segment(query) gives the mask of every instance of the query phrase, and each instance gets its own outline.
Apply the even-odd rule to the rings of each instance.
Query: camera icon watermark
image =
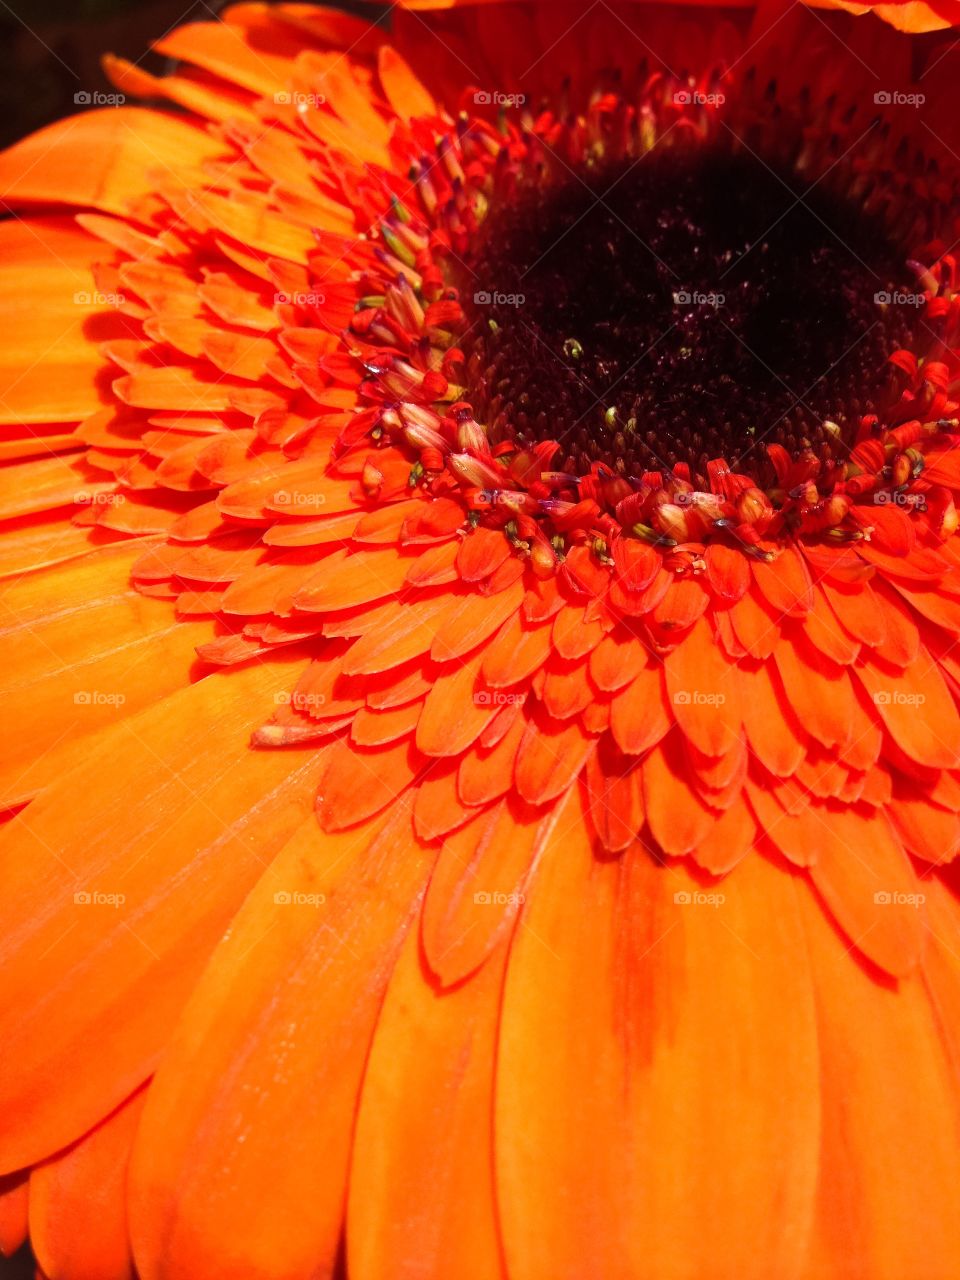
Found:
[[[281,291],[274,294],[274,305],[291,305],[303,308],[320,307],[325,305],[326,298],[324,293],[315,291]]]
[[[526,95],[519,93],[506,93],[495,91],[477,90],[473,96],[473,100],[476,105],[485,106],[493,105],[498,107],[511,108],[522,107],[527,101]]]
[[[310,906],[316,908],[326,903],[326,896],[321,893],[307,893],[300,891],[276,891],[273,896],[274,905]]]
[[[673,900],[675,904],[685,906],[709,906],[717,909],[726,902],[726,896],[722,893],[717,892],[689,891],[683,890],[674,893]]]
[[[678,306],[707,306],[717,309],[725,305],[726,300],[724,294],[719,292],[706,292],[682,290],[676,290],[672,295],[674,304]]]
[[[927,300],[926,294],[922,293],[899,291],[888,291],[882,290],[874,293],[874,301],[877,305],[888,306],[909,306],[917,308],[924,306]]]
[[[721,692],[713,692],[697,690],[678,690],[673,696],[673,703],[678,706],[723,706],[726,701],[726,695]]]
[[[473,297],[474,304],[484,306],[490,305],[519,307],[525,304],[525,295],[521,293],[507,293],[495,291],[479,290],[474,292]]]
[[[876,891],[873,896],[874,903],[878,905],[893,905],[910,906],[917,909],[926,903],[926,895],[922,893],[910,893],[899,891]]]
[[[311,491],[289,490],[278,490],[273,494],[272,501],[276,506],[320,507],[325,505],[326,499],[326,494]]]
[[[717,506],[717,495],[700,490],[693,490],[689,492],[680,492],[675,495],[674,502],[681,507],[699,507],[712,512]]]
[[[879,490],[873,494],[873,501],[875,505],[892,505],[919,511],[925,511],[927,507],[926,495],[921,493],[909,493],[892,490]]]
[[[510,692],[498,689],[488,690],[482,689],[475,692],[473,696],[474,705],[481,707],[492,706],[498,707],[514,705],[523,705],[526,699],[526,693]]]
[[[274,105],[283,105],[294,106],[297,110],[302,111],[320,107],[326,104],[327,99],[324,94],[312,92],[304,92],[289,90],[280,90],[273,95]]]
[[[126,502],[125,494],[109,491],[97,491],[79,490],[73,495],[73,500],[76,505],[87,506],[118,506]]]
[[[873,95],[873,101],[876,106],[905,106],[918,107],[923,105],[926,101],[926,97],[923,93],[912,92],[908,93],[897,90],[878,90]]]
[[[86,906],[109,906],[117,909],[126,903],[126,896],[122,893],[107,893],[95,890],[91,891],[82,890],[74,893],[73,900],[75,905]]]
[[[274,696],[275,705],[282,706],[291,706],[297,710],[308,711],[312,708],[318,708],[324,706],[327,701],[326,695],[318,693],[307,693],[300,691],[279,691]]]
[[[911,693],[898,690],[878,690],[873,695],[873,702],[877,707],[890,706],[920,707],[926,703],[926,695],[922,693]]]
[[[673,104],[680,106],[702,106],[713,107],[722,106],[726,101],[726,95],[720,92],[706,93],[696,89],[690,88],[675,91],[673,95]]]
[[[74,705],[81,706],[114,706],[119,707],[124,705],[127,699],[125,694],[118,692],[106,692],[95,690],[79,690],[74,693],[73,698]]]
[[[93,306],[103,306],[120,307],[126,303],[126,296],[122,293],[80,290],[73,293],[73,301],[74,305]]]
[[[120,106],[126,102],[126,97],[123,93],[113,92],[108,93],[97,90],[93,91],[80,90],[74,93],[73,100],[74,104],[80,106]]]

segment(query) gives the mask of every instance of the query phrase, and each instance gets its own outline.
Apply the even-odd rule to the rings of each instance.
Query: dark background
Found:
[[[0,148],[52,121],[83,109],[74,102],[75,93],[116,92],[100,68],[100,57],[105,51],[121,56],[154,73],[162,72],[170,61],[148,51],[150,45],[173,28],[192,21],[212,20],[231,0],[0,0]],[[373,21],[383,16],[386,5],[356,0],[321,0],[326,5],[365,15]]]
[[[211,19],[224,4],[221,0],[53,0],[0,0],[0,146],[4,146],[49,122],[80,110],[73,98],[77,92],[114,92],[98,64],[102,53],[111,52],[125,57],[154,72],[162,69],[166,61],[147,51],[151,42],[183,22]]]

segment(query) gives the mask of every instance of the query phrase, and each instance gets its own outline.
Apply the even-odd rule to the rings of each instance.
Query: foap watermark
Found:
[[[725,294],[718,292],[706,292],[682,290],[673,291],[673,301],[676,306],[709,306],[716,310],[725,305]]]
[[[874,294],[874,301],[877,305],[890,306],[907,306],[917,308],[922,307],[927,301],[926,294],[896,290],[892,291],[881,290]]]
[[[497,490],[481,490],[473,496],[473,501],[480,506],[488,506],[493,507],[499,505],[509,505],[516,502],[516,497],[504,492]]]
[[[722,106],[726,100],[726,96],[721,92],[704,92],[694,88],[675,90],[673,97],[674,105],[685,106]]]
[[[923,706],[926,701],[926,695],[918,692],[907,692],[900,690],[877,690],[873,696],[873,701],[876,706],[894,706],[917,707]]]
[[[673,696],[674,704],[680,706],[723,706],[726,701],[726,695],[721,692],[716,692],[696,690],[677,690]]]
[[[279,691],[274,696],[274,701],[276,705],[292,706],[296,710],[308,711],[312,708],[318,708],[324,706],[327,701],[326,695],[319,693],[307,693],[299,691]]]
[[[477,90],[473,96],[473,100],[476,105],[491,105],[499,107],[511,108],[522,107],[527,101],[526,95],[521,93],[507,93],[496,91]]]
[[[325,94],[314,92],[306,92],[291,90],[282,90],[273,95],[274,105],[285,105],[292,106],[301,111],[320,107],[326,104],[327,100]]]
[[[726,901],[726,896],[721,892],[689,891],[678,891],[673,894],[674,904],[686,906],[709,906],[715,909],[723,905]]]
[[[326,299],[322,292],[312,291],[281,291],[274,294],[274,305],[291,305],[303,308],[324,306]]]
[[[73,900],[75,905],[84,906],[109,906],[117,909],[126,903],[126,895],[118,892],[110,893],[97,890],[82,890],[74,893]]]
[[[497,689],[491,690],[479,690],[474,693],[473,700],[476,706],[498,706],[522,705],[526,699],[526,694]]]
[[[109,292],[80,290],[74,293],[73,300],[74,305],[91,306],[102,306],[121,307],[127,302],[124,294],[117,292]]]
[[[905,92],[897,90],[879,90],[874,93],[873,98],[874,104],[880,106],[902,106],[921,107],[926,101],[926,97],[923,93],[911,92]]]
[[[273,900],[276,905],[285,905],[319,907],[326,903],[326,896],[321,893],[308,893],[300,891],[276,891],[273,896]]]
[[[313,491],[287,490],[278,490],[273,495],[272,502],[277,506],[318,507],[325,505],[326,497],[323,493]]]
[[[524,893],[516,892],[507,893],[499,891],[478,891],[473,894],[474,903],[478,905],[522,905],[525,901]]]
[[[74,104],[80,106],[91,106],[98,107],[123,105],[126,101],[126,97],[123,93],[115,92],[105,92],[97,90],[91,91],[82,90],[74,93],[73,98]]]
[[[675,495],[673,500],[679,507],[702,507],[712,512],[718,505],[718,495],[702,490],[692,490],[688,492],[680,492]]]
[[[899,891],[876,891],[873,896],[874,903],[878,905],[894,905],[909,906],[917,909],[925,904],[927,896],[922,893],[910,893]]]
[[[879,490],[873,494],[873,501],[875,505],[891,505],[913,510],[925,511],[927,506],[926,495],[919,493],[910,493],[893,490]]]
[[[73,694],[73,703],[78,706],[123,706],[127,700],[125,694],[118,692],[110,692],[95,690],[79,690]]]
[[[73,500],[76,505],[89,506],[114,506],[121,505],[127,501],[124,494],[111,491],[97,491],[79,490],[74,496]]]
[[[486,306],[490,305],[520,307],[525,304],[525,295],[521,293],[507,293],[495,291],[479,290],[474,292],[473,299],[475,305]]]

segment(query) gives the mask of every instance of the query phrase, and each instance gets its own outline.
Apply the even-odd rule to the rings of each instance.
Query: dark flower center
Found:
[[[891,242],[881,224],[824,180],[813,185],[751,156],[693,147],[655,152],[623,169],[602,171],[526,192],[490,213],[462,288],[471,329],[465,339],[473,405],[495,439],[559,440],[562,469],[582,474],[600,459],[630,477],[686,462],[702,483],[707,459],[725,457],[733,468],[763,479],[766,445],[777,442],[794,454],[810,445],[823,457],[845,455],[860,415],[882,408],[891,382],[883,363],[897,347],[910,346],[923,299],[911,281],[904,248]]]

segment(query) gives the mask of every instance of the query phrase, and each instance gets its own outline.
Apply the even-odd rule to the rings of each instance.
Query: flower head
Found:
[[[957,903],[950,864],[960,845],[960,637],[958,187],[952,3],[818,9],[726,9],[490,3],[405,6],[390,31],[320,7],[239,5],[158,43],[178,64],[162,79],[115,58],[107,63],[121,95],[163,98],[164,107],[113,106],[57,124],[0,157],[7,202],[4,416],[8,731],[0,775],[10,818],[2,849],[5,987],[0,1154],[10,1242],[27,1195],[37,1260],[51,1280],[183,1277],[443,1277],[954,1276],[960,1268],[956,1210]]]

